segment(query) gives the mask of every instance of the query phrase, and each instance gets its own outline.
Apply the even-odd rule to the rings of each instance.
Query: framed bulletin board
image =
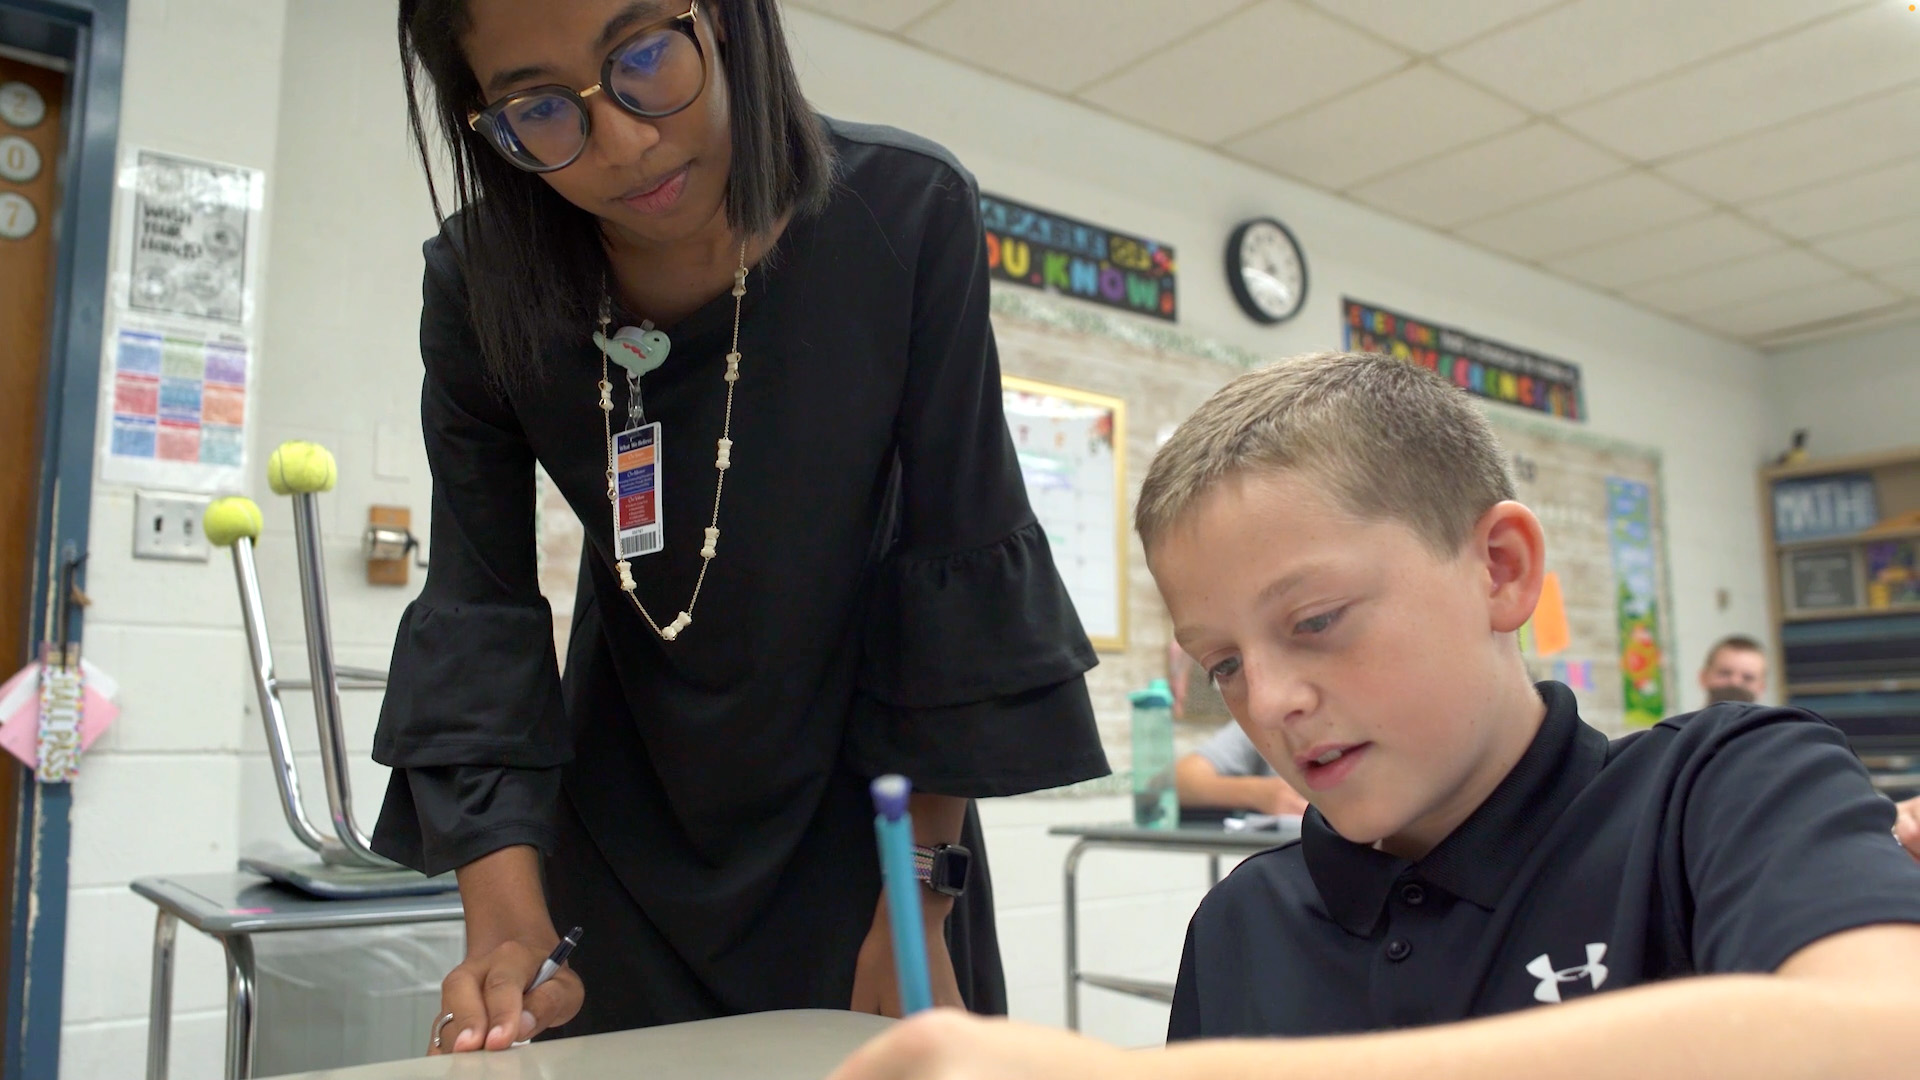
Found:
[[[1084,627],[1096,650],[1125,651],[1127,644],[1127,502],[1125,478],[1125,402],[1118,398],[1005,375],[1002,380],[1004,409],[1031,505],[1047,536],[1056,563]]]

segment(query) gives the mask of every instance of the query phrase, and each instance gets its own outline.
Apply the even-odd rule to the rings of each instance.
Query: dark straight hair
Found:
[[[470,26],[466,0],[399,0],[398,33],[410,125],[436,215],[448,221],[466,278],[473,326],[490,374],[509,385],[540,375],[545,348],[568,337],[584,338],[596,319],[608,266],[597,218],[566,201],[541,178],[507,163],[466,121],[485,101],[459,41]],[[747,234],[763,233],[789,212],[808,215],[824,205],[832,184],[833,157],[823,126],[800,91],[775,0],[702,0],[700,14],[713,20],[730,97],[731,161],[724,207],[730,225]],[[433,157],[417,84],[422,72],[433,88],[435,112],[451,169],[459,213],[447,219],[432,174]]]

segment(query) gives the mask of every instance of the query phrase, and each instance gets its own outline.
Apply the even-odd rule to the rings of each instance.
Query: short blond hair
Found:
[[[1198,409],[1157,453],[1144,483],[1135,516],[1136,529],[1149,550],[1224,478],[1254,472],[1297,469],[1321,484],[1343,508],[1363,520],[1403,522],[1438,556],[1457,555],[1485,511],[1515,495],[1504,452],[1486,419],[1465,392],[1416,364],[1379,355],[1323,352],[1285,360],[1235,378]]]

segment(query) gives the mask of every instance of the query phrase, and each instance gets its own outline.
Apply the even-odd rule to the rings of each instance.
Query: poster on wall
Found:
[[[980,206],[991,278],[1171,322],[1177,321],[1176,262],[1173,247],[1070,218],[982,192]]]
[[[136,152],[129,308],[143,313],[196,317],[238,325],[252,302],[246,279],[249,219],[254,203],[255,170],[195,161],[148,151]]]
[[[1581,421],[1586,419],[1579,366],[1349,298],[1343,298],[1344,347],[1349,351],[1385,354],[1417,363],[1478,396],[1544,413],[1562,419]]]
[[[1616,584],[1616,612],[1621,651],[1620,658],[1626,723],[1631,727],[1646,727],[1659,723],[1665,716],[1663,664],[1650,491],[1645,483],[1613,477],[1608,479],[1608,526]]]
[[[1096,649],[1113,652],[1127,648],[1126,503],[1124,475],[1125,403],[1120,399],[1009,376],[1003,377],[1003,407],[1032,509],[1046,534],[1055,561],[1084,628]]]
[[[135,148],[126,152],[119,178],[120,237],[105,354],[106,381],[101,394],[101,465],[103,481],[206,492],[244,490],[252,370],[257,350],[256,304],[259,278],[259,224],[265,179],[262,171]]]

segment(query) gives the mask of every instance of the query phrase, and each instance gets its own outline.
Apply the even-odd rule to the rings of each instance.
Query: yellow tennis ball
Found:
[[[337,467],[333,455],[320,444],[304,441],[288,441],[273,451],[268,464],[268,482],[274,493],[282,495],[323,492],[333,489],[337,479]]]
[[[229,546],[242,537],[257,540],[262,532],[263,522],[261,511],[251,499],[235,496],[218,499],[210,504],[203,515],[203,530],[210,542],[217,546]]]

